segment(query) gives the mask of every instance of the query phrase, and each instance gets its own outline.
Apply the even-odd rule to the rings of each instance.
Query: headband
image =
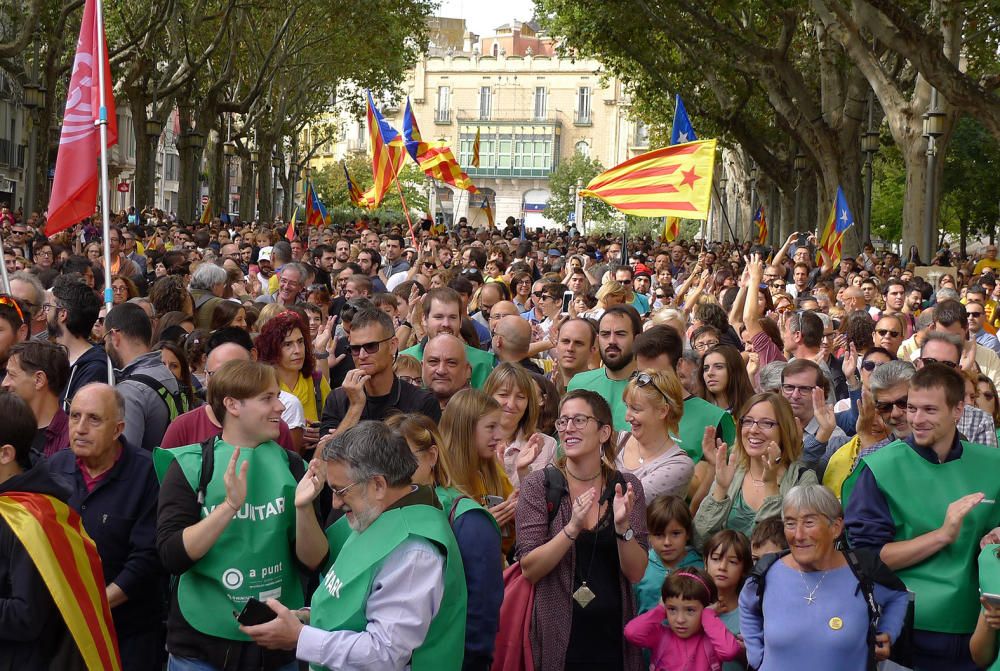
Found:
[[[711,597],[711,590],[705,581],[699,576],[693,573],[685,571],[681,571],[676,573],[673,575],[689,577],[693,579],[700,583],[706,590],[707,593],[710,599]]]

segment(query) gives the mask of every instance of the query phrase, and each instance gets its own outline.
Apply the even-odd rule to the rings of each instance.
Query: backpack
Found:
[[[869,653],[866,671],[876,671],[875,648],[878,621],[881,616],[881,608],[874,596],[874,587],[876,583],[893,590],[907,591],[905,584],[880,559],[878,553],[862,549],[850,548],[845,539],[841,538],[839,548],[844,555],[851,570],[858,582],[856,593],[860,593],[866,605],[869,621],[867,640]],[[912,667],[912,640],[914,609],[914,602],[911,594],[902,629],[891,649],[890,660],[905,667]],[[748,583],[752,581],[756,583],[756,595],[762,606],[766,582],[766,574],[775,562],[789,554],[789,549],[766,555],[759,559],[747,579]]]
[[[187,396],[181,392],[179,385],[177,392],[170,392],[162,382],[148,375],[140,374],[134,374],[121,381],[135,381],[145,385],[154,390],[165,404],[167,408],[169,416],[169,421],[174,421],[178,416],[187,412],[190,410],[190,404]]]

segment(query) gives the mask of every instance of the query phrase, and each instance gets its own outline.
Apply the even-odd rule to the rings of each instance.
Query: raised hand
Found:
[[[710,426],[705,429],[703,437],[702,446],[703,460],[710,464],[714,468],[716,464],[716,427]]]
[[[716,484],[724,490],[728,490],[734,478],[738,465],[738,459],[735,449],[730,454],[728,446],[724,441],[717,439],[717,446],[715,452],[716,475],[715,480]]]
[[[815,387],[812,391],[812,399],[814,416],[820,426],[817,432],[817,440],[826,441],[836,428],[836,420],[832,405],[828,405],[825,400],[824,390],[819,387]]]
[[[541,451],[544,441],[541,434],[535,433],[529,439],[526,444],[519,453],[515,461],[515,467],[519,473],[523,470],[528,470]]]
[[[858,358],[857,353],[857,349],[854,343],[851,341],[848,345],[848,352],[843,361],[842,370],[846,378],[851,381],[857,372],[857,364]]]
[[[773,440],[768,443],[763,460],[764,469],[762,479],[765,484],[769,484],[776,485],[780,474],[784,470],[784,466],[781,462],[781,451],[777,443]]]
[[[570,522],[566,525],[566,529],[569,534],[575,538],[581,530],[587,528],[587,519],[591,510],[597,501],[597,488],[590,488],[574,500],[572,506],[572,513]]]
[[[295,493],[294,502],[296,508],[305,508],[310,506],[319,495],[323,488],[323,476],[320,474],[323,467],[323,463],[319,458],[315,458],[310,461],[308,468],[302,478],[297,485]]]
[[[247,474],[249,465],[248,461],[243,462],[237,474],[236,465],[241,448],[235,448],[227,466],[224,476],[225,498],[226,503],[236,511],[240,509],[245,502],[247,494]]]
[[[365,384],[370,378],[370,375],[365,374],[361,369],[353,369],[347,373],[342,386],[348,399],[350,405],[362,406],[366,403]]]
[[[621,484],[616,484],[613,505],[614,520],[616,531],[620,534],[624,534],[630,526],[630,518],[635,502],[635,495],[632,483],[628,483],[624,491]]]
[[[950,543],[955,541],[960,533],[963,521],[965,517],[974,507],[982,502],[985,496],[982,492],[976,492],[962,497],[953,502],[948,506],[944,522],[940,528]]]
[[[514,521],[519,490],[515,489],[506,500],[492,507],[487,510],[492,514],[498,525],[502,527]]]

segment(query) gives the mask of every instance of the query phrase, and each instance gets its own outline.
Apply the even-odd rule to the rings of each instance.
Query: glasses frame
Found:
[[[579,414],[570,417],[557,417],[554,423],[556,430],[563,433],[572,423],[577,430],[581,430],[586,427],[587,423],[591,420],[595,421],[600,428],[602,424],[599,419],[591,415]],[[583,418],[582,423],[580,422],[580,418]]]
[[[357,345],[348,345],[352,358],[360,355],[362,349],[368,354],[372,355],[376,354],[380,350],[381,344],[390,340],[395,337],[393,334],[388,337],[377,341],[373,341]]]

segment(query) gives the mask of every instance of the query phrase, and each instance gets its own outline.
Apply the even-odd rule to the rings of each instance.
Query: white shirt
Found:
[[[279,393],[279,400],[283,404],[285,409],[282,413],[282,419],[287,425],[290,430],[301,428],[305,428],[307,424],[302,403],[295,395],[287,391],[281,390]]]
[[[439,611],[444,591],[444,556],[426,539],[414,538],[404,542],[389,554],[376,574],[365,608],[368,623],[364,631],[326,631],[306,625],[300,633],[296,653],[297,659],[338,671],[408,671],[413,650],[422,646],[433,619]]]

